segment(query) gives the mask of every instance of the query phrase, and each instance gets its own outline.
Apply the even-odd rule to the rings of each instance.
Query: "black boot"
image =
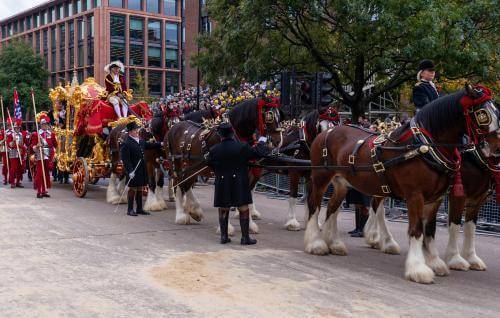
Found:
[[[140,215],[150,215],[150,213],[143,210],[142,199],[143,199],[142,194],[142,190],[138,190],[136,193],[136,202],[137,206],[136,211],[137,211],[136,213]]]
[[[253,245],[257,243],[257,240],[254,239],[249,236],[249,221],[250,223],[249,216],[249,211],[248,209],[246,210],[240,211],[240,224],[242,235],[241,241],[241,245]]]
[[[357,231],[350,236],[354,237],[364,237],[364,227],[368,219],[368,215],[365,207],[362,208],[357,208],[357,219],[358,221],[356,226],[357,230]]]
[[[359,210],[356,206],[355,211],[355,228],[351,231],[350,231],[347,233],[352,235],[358,232],[359,224]]]
[[[128,200],[128,206],[127,215],[132,216],[138,216],[138,214],[133,210],[133,206],[135,194],[135,191],[131,189],[129,189],[127,198]]]
[[[220,242],[221,244],[225,244],[231,242],[231,240],[228,235],[229,210],[225,209],[219,208],[219,221],[221,237]]]

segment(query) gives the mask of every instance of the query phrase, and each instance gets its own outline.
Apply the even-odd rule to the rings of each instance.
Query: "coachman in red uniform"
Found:
[[[55,149],[57,147],[56,136],[49,128],[50,118],[45,114],[36,117],[40,124],[40,128],[38,132],[34,132],[31,136],[31,146],[35,155],[36,165],[35,187],[37,191],[37,198],[50,197],[47,191],[47,189],[51,187],[50,174],[53,168]]]
[[[23,188],[21,183],[23,175],[25,168],[25,163],[27,148],[27,132],[21,130],[22,122],[20,119],[16,119],[13,125],[13,130],[7,137],[7,147],[9,162],[9,182],[12,188],[18,187]]]

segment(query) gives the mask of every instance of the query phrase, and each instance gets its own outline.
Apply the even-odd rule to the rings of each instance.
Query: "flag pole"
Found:
[[[31,89],[32,104],[33,106],[34,113],[35,119],[35,123],[37,134],[37,140],[38,146],[37,144],[40,153],[40,157],[42,169],[42,178],[44,183],[45,189],[46,192],[47,190],[47,184],[45,171],[44,162],[44,158],[42,149],[41,144],[41,137],[39,134],[39,130],[38,123],[36,117],[37,113],[36,110],[36,106],[33,89]]]
[[[10,172],[9,161],[7,145],[6,138],[7,140],[7,134],[5,122],[4,109],[3,100],[3,96],[0,96],[0,100],[2,116],[3,127],[4,135],[3,144],[4,142],[6,160],[7,170],[7,178],[10,179]]]

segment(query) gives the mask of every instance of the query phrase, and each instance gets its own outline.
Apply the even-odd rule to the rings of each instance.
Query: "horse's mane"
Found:
[[[203,118],[208,119],[213,118],[213,115],[211,110],[198,110],[184,115],[184,120],[186,121],[190,121],[198,123],[203,123]]]
[[[418,124],[425,128],[427,130],[433,135],[439,134],[453,126],[463,122],[464,117],[462,108],[460,105],[460,100],[466,93],[464,89],[451,94],[437,99],[424,106],[416,115],[415,118]]]
[[[250,100],[245,100],[238,104],[229,112],[228,116],[232,126],[240,137],[249,138],[253,135],[257,127],[258,117],[258,99],[248,99]]]
[[[318,122],[319,114],[318,110],[313,110],[304,116],[302,119],[305,125],[305,130],[307,134],[307,135],[311,140],[315,138],[318,133]]]

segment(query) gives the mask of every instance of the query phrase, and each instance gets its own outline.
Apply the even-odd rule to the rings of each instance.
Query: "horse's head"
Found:
[[[263,99],[259,101],[259,105],[260,115],[258,128],[260,134],[268,137],[273,145],[277,146],[281,145],[283,136],[283,129],[281,126],[281,122],[284,118],[283,114],[280,110],[279,106],[279,102],[275,99]]]
[[[498,106],[493,100],[489,89],[480,85],[473,86],[467,84],[465,87],[466,95],[462,98],[460,102],[464,110],[464,114],[466,118],[467,133],[485,157],[500,157],[500,114]]]

